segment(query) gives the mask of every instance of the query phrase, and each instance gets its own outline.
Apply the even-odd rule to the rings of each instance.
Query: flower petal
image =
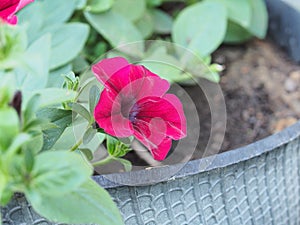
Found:
[[[163,123],[160,118],[155,118],[149,121],[150,122],[139,121],[139,125],[134,125],[134,136],[143,144],[149,149],[152,155],[155,160],[164,160],[166,157],[171,147],[172,143],[171,138],[166,137],[166,130],[165,123]]]
[[[136,117],[138,121],[143,121],[148,124],[153,118],[161,118],[161,123],[165,123],[166,129],[166,136],[171,138],[175,140],[178,140],[186,136],[186,120],[182,106],[180,101],[175,95],[169,94],[165,94],[162,98],[154,97],[147,97],[137,102],[140,109]]]
[[[35,0],[5,0],[0,2],[0,19],[1,17],[3,21],[8,23],[11,24],[16,24],[17,22],[17,18],[14,14],[18,11],[20,10],[28,4],[34,1]]]
[[[104,89],[101,94],[100,97],[99,101],[94,111],[94,116],[96,121],[99,125],[100,127],[104,129],[105,132],[113,136],[120,137],[128,137],[132,135],[133,133],[133,129],[132,125],[129,120],[122,115],[121,109],[121,105],[120,100],[118,95],[116,95],[108,90],[109,89]]]
[[[104,59],[97,63],[92,66],[92,70],[98,80],[104,85],[106,84],[107,80],[109,80],[113,74],[114,74],[121,69],[129,65],[128,61],[124,58],[120,57],[114,57],[116,58],[112,58]]]

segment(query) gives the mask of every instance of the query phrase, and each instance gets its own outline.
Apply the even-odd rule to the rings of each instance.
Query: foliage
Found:
[[[121,215],[106,191],[92,180],[93,166],[101,166],[113,161],[118,162],[124,166],[125,171],[131,170],[131,162],[123,158],[131,149],[130,144],[133,138],[119,139],[107,134],[95,121],[94,116],[103,88],[86,70],[100,56],[104,57],[123,56],[130,62],[138,62],[170,82],[184,82],[201,77],[217,83],[220,79],[218,73],[223,68],[212,62],[211,55],[222,43],[241,43],[253,37],[265,38],[267,26],[267,14],[264,0],[190,0],[186,1],[156,0],[36,0],[17,13],[19,22],[17,26],[6,25],[0,21],[0,198],[0,206],[5,206],[11,199],[15,192],[23,193],[38,213],[55,222],[74,223],[122,224]],[[99,160],[94,157],[102,144],[107,146],[106,158]],[[169,4],[175,4],[175,8],[165,10]],[[13,22],[4,17],[4,22],[16,23],[16,16]],[[153,38],[155,42],[142,42]],[[58,210],[57,204],[65,209]],[[170,97],[167,93],[164,98]],[[109,54],[103,55],[109,50]]]

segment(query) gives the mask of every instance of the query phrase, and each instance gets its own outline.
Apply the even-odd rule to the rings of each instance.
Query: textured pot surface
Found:
[[[211,157],[189,162],[180,170],[183,165],[176,165],[148,170],[94,177],[97,182],[108,190],[120,209],[126,224],[158,224],[189,224],[204,225],[226,224],[230,225],[251,224],[261,225],[266,224],[300,224],[300,120],[296,124],[279,133],[247,146]],[[278,0],[267,0],[270,16],[270,33],[273,38],[288,49],[290,54],[296,61],[300,61],[300,32],[299,28],[300,14],[296,9]],[[15,195],[13,201],[6,207],[2,209],[4,225],[41,225],[52,224],[37,215],[26,201],[22,195]],[[118,185],[129,182],[136,181],[140,186]],[[180,171],[167,180],[165,174],[171,174],[178,170]]]

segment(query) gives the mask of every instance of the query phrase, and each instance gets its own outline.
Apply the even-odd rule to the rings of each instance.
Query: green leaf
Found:
[[[68,64],[55,70],[51,71],[48,77],[47,87],[52,88],[50,87],[54,87],[61,88],[64,82],[63,74],[66,74],[72,70],[72,68],[71,64]]]
[[[37,110],[39,106],[40,95],[38,94],[36,94],[31,97],[26,106],[23,115],[23,121],[26,126],[34,117]]]
[[[115,158],[115,160],[119,162],[123,165],[126,172],[128,172],[132,170],[132,163],[128,160],[121,158]]]
[[[72,111],[70,110],[66,110],[51,108],[46,108],[39,111],[38,110],[37,117],[40,118],[45,118],[49,119],[49,122],[53,123],[58,126],[57,127],[43,131],[44,135],[44,141],[43,150],[48,150],[54,145],[66,128],[67,127],[71,124],[72,120]]]
[[[76,0],[76,8],[79,9],[83,9],[86,5],[87,4],[87,0]]]
[[[117,158],[125,156],[130,150],[131,152],[131,148],[127,145],[121,142],[117,139],[108,135],[107,134],[106,140],[107,150],[109,154],[110,155]]]
[[[251,3],[252,11],[252,17],[250,27],[248,28],[251,33],[257,37],[262,39],[265,38],[267,32],[268,22],[268,14],[265,1],[263,0],[251,0],[250,3]]]
[[[80,52],[83,48],[86,41],[89,33],[89,29],[88,25],[81,23],[70,23],[66,24],[57,26],[53,26],[46,30],[46,32],[50,32],[52,36],[51,56],[50,61],[50,68],[55,69],[61,66],[66,64],[75,58]]]
[[[95,85],[91,87],[89,95],[89,109],[91,114],[94,114],[94,110],[99,100],[100,96],[100,92],[99,88]]]
[[[97,130],[92,127],[88,128],[90,129],[87,129],[83,136],[83,144],[87,145],[85,144],[87,144],[93,139],[97,132]]]
[[[18,133],[19,129],[19,118],[17,112],[12,108],[8,108],[4,109],[0,109],[0,149],[7,149],[9,145],[10,145],[12,141]]]
[[[7,150],[7,153],[11,156],[13,156],[17,151],[18,150],[22,147],[22,145],[26,144],[32,137],[31,135],[25,133],[21,133],[16,136]]]
[[[70,224],[89,224],[94,223],[104,225],[119,225],[124,224],[121,216],[116,206],[110,197],[107,191],[102,188],[92,180],[90,179],[75,190],[71,191],[60,196],[56,196],[44,195],[41,199],[41,201],[38,201],[28,195],[28,198],[36,212],[52,221],[65,223]]]
[[[30,92],[44,88],[46,86],[48,78],[49,68],[50,49],[51,45],[51,35],[47,34],[41,37],[30,45],[23,57],[22,61],[26,69],[26,73],[22,74],[17,72],[17,79],[19,79],[22,87],[22,91]]]
[[[246,41],[251,39],[252,38],[252,34],[250,33],[244,28],[237,24],[233,22],[229,21],[228,24],[226,36],[225,35],[224,42],[227,43],[233,44],[236,43],[242,43]]]
[[[93,13],[100,13],[104,12],[108,10],[113,6],[114,2],[114,0],[91,0],[85,10],[88,11],[89,11]]]
[[[173,24],[173,20],[172,17],[163,11],[158,9],[154,9],[150,11],[150,13],[152,17],[154,25],[154,31],[159,34],[167,34],[171,33]]]
[[[46,0],[41,2],[42,10],[44,12],[43,23],[44,26],[51,26],[56,23],[61,23],[65,22],[70,19],[76,7],[77,0],[68,0],[67,4],[62,2],[61,0],[52,0],[50,1]]]
[[[61,0],[53,0],[49,1],[35,1],[27,6],[18,13],[18,20],[20,24],[27,26],[27,33],[29,37],[30,43],[43,34],[45,34],[45,30],[52,26],[56,24],[61,24],[69,20],[73,13],[76,7],[77,0],[71,0],[66,4],[62,4]]]
[[[142,36],[135,26],[126,18],[118,14],[113,11],[109,11],[101,14],[94,14],[87,12],[84,13],[85,17],[88,21],[113,47],[115,47],[129,43],[143,40]],[[141,55],[143,51],[143,44],[141,43],[135,45],[136,49],[131,48],[129,49],[122,49],[126,52]]]
[[[36,154],[37,153],[41,151],[43,146],[43,134],[41,131],[41,133],[32,138],[30,141],[23,146],[23,150],[26,151],[31,151]]]
[[[82,56],[81,55],[77,56],[73,61],[72,64],[73,70],[75,73],[79,73],[83,72],[89,68],[89,65],[88,61]]]
[[[147,38],[147,37],[151,36],[154,30],[154,24],[153,19],[149,11],[145,11],[142,18],[136,22],[136,26],[140,32],[143,37],[143,38]]]
[[[223,40],[226,32],[227,20],[227,11],[224,5],[220,3],[216,2],[200,2],[190,6],[181,11],[174,23],[172,31],[172,37],[175,43],[182,45],[193,51],[201,56],[206,56],[210,54],[219,47]]]
[[[141,64],[153,72],[157,74],[161,77],[171,82],[177,82],[189,79],[191,79],[191,76],[190,76],[185,73],[183,73],[180,67],[180,62],[177,58],[172,55],[170,55],[167,51],[166,47],[162,46],[158,46],[153,52],[152,54],[145,58]]]
[[[75,190],[87,180],[92,174],[92,169],[84,159],[78,154],[65,151],[49,151],[39,154],[35,159],[35,164],[31,174],[31,180],[30,185],[28,191],[29,196],[34,192],[35,197],[40,196],[40,198],[48,195],[51,196],[60,196],[68,193]]]
[[[77,103],[70,103],[69,105],[74,112],[77,113],[87,120],[87,121],[91,122],[92,118],[88,110],[83,106]]]
[[[87,159],[87,160],[91,161],[93,158],[93,154],[92,150],[85,148],[79,148],[79,151],[84,154],[84,155]]]
[[[213,0],[222,3],[225,5],[228,11],[228,17],[230,20],[243,27],[247,27],[250,25],[251,21],[252,12],[251,11],[251,6],[250,2],[253,0]]]
[[[52,106],[50,105],[60,104],[67,101],[71,101],[76,97],[77,93],[77,92],[59,88],[48,88],[35,92],[41,95],[41,99],[40,101],[41,107]]]
[[[112,10],[119,14],[123,16],[130,21],[136,21],[142,17],[146,9],[146,4],[145,0],[115,0]]]

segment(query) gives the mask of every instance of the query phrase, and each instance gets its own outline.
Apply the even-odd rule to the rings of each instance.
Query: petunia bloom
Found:
[[[0,3],[0,23],[1,21],[1,20],[6,23],[14,25],[18,22],[17,17],[15,14],[17,12],[27,5],[28,4],[34,1],[35,0],[1,0]]]
[[[92,66],[92,70],[96,77],[105,87],[100,96],[99,101],[95,109],[94,114],[95,119],[99,126],[107,133],[113,136],[120,137],[128,137],[132,135],[147,147],[155,160],[164,160],[171,147],[172,139],[178,140],[186,136],[186,120],[181,102],[175,95],[166,93],[170,87],[169,83],[144,67],[140,65],[129,64],[124,58],[116,57],[115,58],[105,59]]]

